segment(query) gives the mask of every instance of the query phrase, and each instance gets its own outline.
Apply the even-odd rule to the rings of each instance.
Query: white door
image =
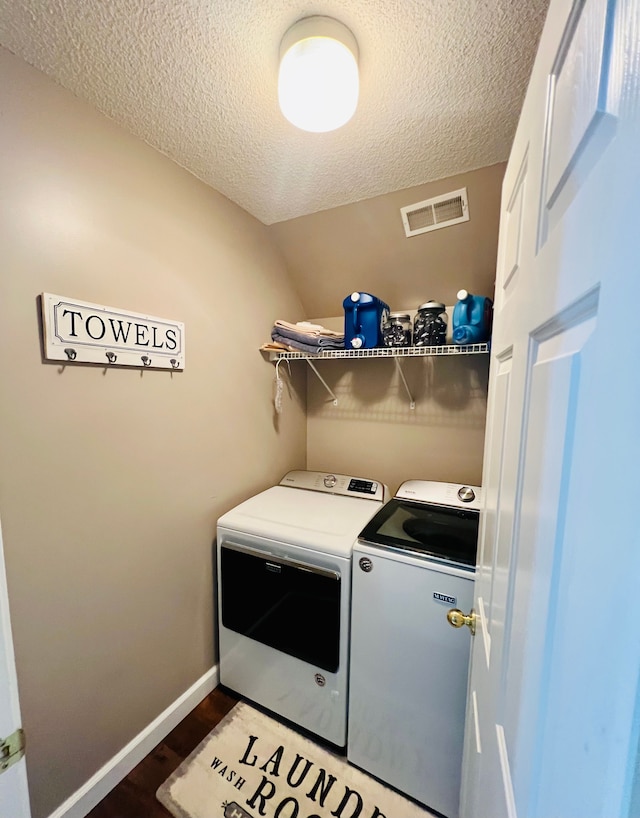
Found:
[[[0,530],[0,739],[5,739],[14,733],[21,725],[13,647],[12,641],[2,539],[2,535]],[[30,814],[25,761],[24,757],[10,766],[3,772],[2,768],[4,763],[0,752],[0,817],[5,818],[30,818]]]
[[[483,484],[487,503],[481,529],[475,603],[477,631],[473,643],[465,742],[461,811],[464,818],[619,818],[637,814],[640,789],[635,782],[640,730],[640,632],[637,610],[640,587],[640,42],[640,0],[552,0],[504,182]]]

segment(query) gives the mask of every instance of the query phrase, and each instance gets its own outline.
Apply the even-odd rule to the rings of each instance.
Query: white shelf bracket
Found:
[[[308,358],[306,358],[307,362],[317,377],[323,385],[333,400],[333,405],[336,406],[338,405],[338,400],[335,394],[330,388],[324,379],[320,374],[317,368],[313,362]]]
[[[415,401],[411,393],[409,388],[401,366],[399,358],[393,358],[394,362],[403,384],[409,399],[410,403],[410,409],[415,410]]]

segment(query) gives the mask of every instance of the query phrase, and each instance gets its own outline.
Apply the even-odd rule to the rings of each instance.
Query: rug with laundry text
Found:
[[[432,813],[400,795],[351,765],[342,757],[322,747],[245,703],[238,703],[157,791],[157,797],[175,818],[430,818]]]

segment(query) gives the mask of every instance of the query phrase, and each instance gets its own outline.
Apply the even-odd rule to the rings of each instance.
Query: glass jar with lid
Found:
[[[411,345],[411,339],[412,335],[410,314],[398,312],[391,312],[383,324],[382,331],[383,342],[386,347],[405,347]]]
[[[434,346],[446,344],[447,322],[446,308],[443,303],[432,301],[427,301],[418,308],[414,321],[413,336],[413,344],[416,346]]]

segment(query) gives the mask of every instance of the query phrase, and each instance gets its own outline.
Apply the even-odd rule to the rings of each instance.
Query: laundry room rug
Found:
[[[157,791],[157,799],[177,818],[348,818],[428,818],[434,814],[404,798],[349,764],[343,759],[244,703],[238,703]]]

